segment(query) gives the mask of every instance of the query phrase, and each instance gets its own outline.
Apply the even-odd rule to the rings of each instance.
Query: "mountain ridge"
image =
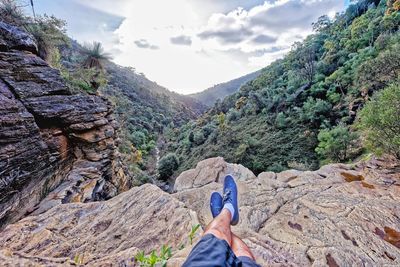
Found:
[[[262,70],[257,71],[253,72],[232,80],[215,85],[209,88],[197,93],[187,95],[195,99],[196,99],[205,105],[209,107],[213,106],[217,100],[221,100],[227,96],[232,94],[238,91],[242,85],[250,81],[255,79],[257,76],[261,74]]]

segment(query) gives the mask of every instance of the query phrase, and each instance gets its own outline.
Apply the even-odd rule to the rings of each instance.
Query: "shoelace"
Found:
[[[227,189],[224,193],[223,197],[223,201],[224,203],[227,202],[232,203],[232,196],[231,198],[232,191],[229,189]]]

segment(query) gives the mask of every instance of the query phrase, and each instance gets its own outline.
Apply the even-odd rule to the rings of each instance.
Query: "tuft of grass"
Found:
[[[76,265],[83,265],[84,263],[85,253],[81,254],[77,254],[75,255],[73,260]]]
[[[192,226],[191,232],[189,233],[189,237],[190,245],[194,244],[193,243],[193,240],[195,236],[196,232],[197,232],[201,225],[199,224]]]

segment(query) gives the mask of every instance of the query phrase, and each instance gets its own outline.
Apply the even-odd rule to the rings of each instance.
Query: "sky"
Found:
[[[333,17],[335,13],[343,11],[348,0],[185,0],[34,0],[37,14],[52,14],[67,21],[68,34],[82,44],[97,41],[102,42],[107,52],[111,53],[115,63],[136,68],[137,72],[144,73],[146,77],[171,90],[184,94],[198,92],[219,83],[231,80],[262,68],[285,55],[295,41],[301,41],[312,32],[312,23],[320,16],[325,14]]]

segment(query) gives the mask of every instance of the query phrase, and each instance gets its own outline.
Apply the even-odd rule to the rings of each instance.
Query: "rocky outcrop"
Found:
[[[10,222],[14,222],[23,216],[34,211],[42,212],[55,205],[72,202],[85,202],[108,198],[128,188],[123,173],[118,169],[115,151],[115,143],[117,126],[112,114],[112,105],[105,99],[98,96],[78,94],[72,94],[61,77],[59,71],[49,67],[47,63],[36,55],[37,51],[36,45],[31,36],[17,28],[1,22],[0,27],[0,228]],[[47,197],[43,204],[38,204]]]
[[[359,266],[394,266],[400,264],[400,163],[392,159],[378,160],[374,159],[365,163],[361,163],[351,166],[342,164],[328,165],[315,172],[304,172],[292,170],[276,174],[271,172],[261,173],[257,178],[238,181],[241,218],[241,223],[232,230],[241,236],[254,252],[259,262],[265,266]],[[226,174],[221,168],[214,168],[210,171],[199,163],[196,169],[189,171],[195,175],[191,177],[185,173],[178,177],[175,186],[178,192],[174,195],[197,213],[202,226],[212,220],[207,201],[212,191],[221,190],[222,177]],[[208,166],[219,166],[221,159],[208,159]],[[200,182],[188,187],[188,179]],[[199,181],[197,177],[209,177],[208,180]]]
[[[167,266],[180,266],[192,248],[187,238],[192,226],[200,223],[204,229],[211,219],[208,200],[212,191],[221,191],[223,178],[228,172],[237,171],[241,218],[240,222],[232,231],[244,239],[253,251],[261,266],[399,266],[400,260],[400,163],[393,159],[379,160],[375,159],[353,165],[335,164],[326,166],[315,172],[287,171],[281,173],[265,172],[257,176],[249,175],[249,170],[239,165],[230,165],[221,158],[214,158],[200,162],[195,169],[184,173],[177,179],[175,188],[185,188],[169,195],[153,185],[146,185],[132,189],[105,202],[99,202],[59,205],[40,215],[28,217],[7,227],[0,235],[0,261],[13,266],[39,265],[64,266],[76,264],[76,259],[88,266],[139,266],[133,259],[139,250],[149,253],[153,250],[158,250],[165,244],[173,247],[173,255]],[[195,242],[200,236],[200,230],[195,237]]]
[[[210,183],[215,182],[220,182],[224,178],[225,174],[229,174],[233,175],[237,179],[243,181],[256,178],[256,176],[248,169],[241,165],[235,164],[226,163],[222,157],[213,158],[207,159],[198,163],[195,169],[188,170],[179,175],[176,180],[174,187],[174,191],[182,191],[188,189],[201,187]]]
[[[84,204],[74,204],[60,205],[39,216],[28,217],[15,224],[9,226],[0,234],[0,262],[10,262],[14,265],[20,265],[37,263],[46,266],[66,265],[80,263],[92,266],[134,266],[134,256],[142,249],[147,253],[165,244],[175,248],[189,244],[188,236],[192,226],[198,224],[196,214],[176,199],[153,185],[145,185],[121,194],[106,202],[96,202]]]

